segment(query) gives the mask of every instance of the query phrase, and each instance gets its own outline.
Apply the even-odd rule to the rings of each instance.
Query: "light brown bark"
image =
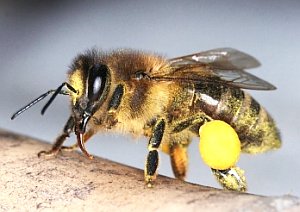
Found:
[[[36,157],[38,152],[50,148],[49,144],[24,136],[5,131],[0,131],[0,211],[30,211],[35,210],[39,211],[50,210],[59,211],[63,210],[72,211],[159,211],[300,211],[300,199],[292,196],[266,197],[227,191],[189,183],[162,176],[158,176],[154,189],[144,186],[143,171],[107,160],[96,157],[92,161],[76,152],[58,154],[57,158],[45,159]]]

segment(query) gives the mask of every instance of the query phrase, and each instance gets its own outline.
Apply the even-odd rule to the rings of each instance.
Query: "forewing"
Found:
[[[234,69],[229,70],[227,69],[225,70],[212,67],[205,65],[201,65],[189,65],[183,66],[179,68],[174,68],[167,72],[165,72],[160,75],[150,77],[155,80],[166,81],[172,81],[191,82],[196,84],[206,82],[204,83],[221,84],[245,89],[262,90],[273,90],[277,88],[269,83],[253,75],[242,70]]]
[[[187,65],[206,64],[218,69],[228,70],[241,69],[247,69],[254,68],[260,66],[260,62],[253,57],[245,53],[235,49],[231,48],[218,48],[202,52],[175,58],[169,60],[172,67],[182,67]]]
[[[207,83],[222,84],[240,88],[258,90],[270,90],[277,89],[273,85],[243,70],[251,68],[258,67],[260,64],[255,58],[243,52],[230,48],[219,48],[217,49],[209,50],[207,51],[176,58],[170,59],[169,62],[170,68],[161,72],[152,73],[151,78],[157,80],[167,80],[187,82],[200,83],[204,82]]]
[[[247,89],[260,90],[272,90],[276,89],[276,87],[266,81],[259,78],[251,74],[246,72],[243,70],[230,70],[212,69],[213,75],[216,75],[216,78],[218,82],[236,87]],[[209,78],[206,80],[209,80],[210,76]]]

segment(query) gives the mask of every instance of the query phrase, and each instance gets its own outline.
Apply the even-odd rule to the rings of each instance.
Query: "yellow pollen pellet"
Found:
[[[202,158],[205,163],[210,167],[214,169],[223,170],[233,167],[238,161],[241,150],[241,146],[240,141],[236,132],[230,125],[223,121],[218,120],[214,120],[206,123],[200,127],[199,132],[200,137],[199,150]]]

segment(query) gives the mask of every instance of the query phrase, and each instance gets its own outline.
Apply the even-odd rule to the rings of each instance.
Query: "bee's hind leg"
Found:
[[[211,168],[212,172],[222,187],[226,189],[236,191],[245,192],[247,189],[246,178],[245,180],[244,170],[243,170],[238,167],[232,167],[226,170],[218,170]]]
[[[51,149],[52,150],[46,151],[42,151],[38,153],[38,157],[51,157],[56,156],[61,149],[63,144],[67,137],[69,137],[70,133],[74,131],[74,125],[75,125],[73,117],[71,116],[68,120],[64,127],[63,132],[57,138]]]
[[[162,148],[162,150],[166,153],[170,155],[171,164],[173,172],[176,178],[181,180],[185,180],[186,175],[188,167],[188,155],[187,148],[192,139],[187,138],[181,138],[179,141],[178,138],[174,136],[169,140],[172,141],[168,144],[164,144]]]
[[[188,158],[187,147],[191,142],[191,138],[189,134],[190,129],[193,127],[196,129],[194,133],[198,133],[200,126],[207,121],[211,119],[203,113],[199,113],[194,115],[178,121],[173,124],[172,135],[169,140],[169,144],[164,144],[163,148],[162,148],[164,152],[170,155],[171,163],[174,175],[177,179],[184,180],[186,175],[188,163]]]

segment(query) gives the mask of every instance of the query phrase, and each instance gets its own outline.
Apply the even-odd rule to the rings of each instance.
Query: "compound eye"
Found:
[[[101,89],[102,82],[102,78],[100,76],[96,76],[98,77],[95,77],[93,84],[93,92],[92,92],[94,96],[98,96]]]
[[[94,101],[96,101],[100,99],[103,93],[105,86],[106,81],[107,79],[108,67],[105,65],[99,64],[101,65],[95,65],[89,69],[88,82],[87,80],[88,86],[87,84],[88,90],[88,99],[93,102]]]

